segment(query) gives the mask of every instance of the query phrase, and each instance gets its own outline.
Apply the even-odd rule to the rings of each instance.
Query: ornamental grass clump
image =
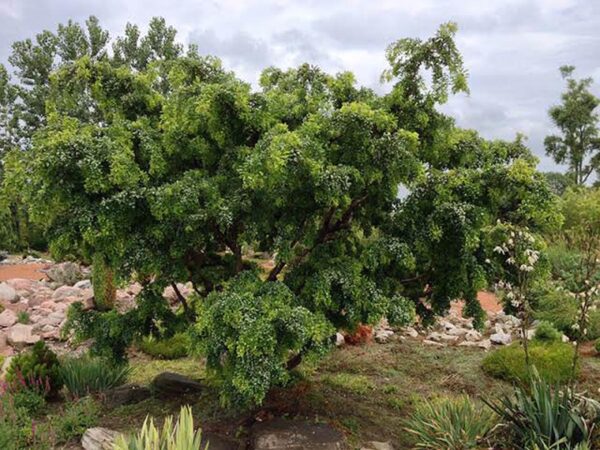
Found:
[[[496,422],[494,414],[489,410],[472,402],[468,396],[462,396],[455,399],[449,398],[442,398],[431,401],[426,401],[418,405],[412,416],[405,424],[405,430],[415,438],[415,447],[434,450],[444,449],[453,450],[479,449],[482,441],[494,426]]]
[[[60,373],[65,386],[69,392],[73,397],[83,397],[87,395],[102,392],[125,383],[132,369],[127,365],[114,363],[103,358],[87,356],[83,356],[78,358],[70,358],[65,360],[61,366]]]
[[[194,422],[191,409],[188,405],[181,408],[179,417],[176,423],[173,423],[173,417],[169,416],[165,419],[162,430],[157,429],[154,423],[154,419],[148,416],[144,422],[141,430],[135,436],[120,436],[115,443],[114,450],[152,450],[156,449],[167,450],[208,450],[208,444],[202,447],[201,430],[194,431]]]

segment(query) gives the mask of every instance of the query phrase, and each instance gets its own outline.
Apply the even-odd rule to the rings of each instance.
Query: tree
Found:
[[[543,172],[544,175],[549,186],[551,190],[555,195],[562,196],[567,190],[575,185],[574,179],[572,175],[568,173],[566,174],[558,172]]]
[[[191,329],[197,348],[207,356],[208,368],[218,374],[224,402],[249,405],[261,402],[272,385],[284,383],[306,353],[325,351],[336,328],[352,329],[361,323],[374,323],[386,315],[392,323],[409,324],[417,307],[422,314],[444,312],[452,299],[464,294],[470,303],[467,312],[478,314],[474,294],[485,279],[482,227],[500,218],[541,228],[552,222],[553,197],[534,167],[535,161],[519,139],[513,143],[484,141],[473,132],[456,129],[451,119],[435,110],[451,91],[465,91],[464,68],[453,41],[455,26],[447,25],[430,41],[404,40],[388,54],[392,70],[386,77],[396,83],[388,96],[357,86],[350,72],[333,76],[307,64],[284,71],[272,67],[264,70],[258,91],[223,68],[217,58],[200,56],[193,47],[185,52],[176,44],[156,47],[161,38],[139,46],[137,28],[130,26],[124,38],[117,39],[113,55],[98,59],[88,54],[51,72],[43,126],[34,133],[30,152],[11,152],[10,183],[25,195],[32,219],[47,226],[55,254],[102,255],[102,265],[112,269],[117,280],[135,277],[144,285],[135,309],[126,313],[72,310],[69,319],[81,337],[96,337],[94,350],[122,358],[131,341],[147,334],[168,335],[182,328]],[[196,295],[188,299],[179,296],[181,310],[174,314],[161,296],[165,286],[191,281]],[[267,274],[245,257],[243,248],[251,244],[274,255],[274,265]],[[398,201],[398,186],[408,187],[408,198]],[[429,68],[434,73],[431,81],[423,78]],[[170,43],[175,34],[163,33]]]
[[[567,91],[561,95],[562,104],[552,107],[549,111],[550,118],[562,134],[548,136],[545,140],[546,154],[553,157],[556,162],[560,164],[567,163],[576,185],[584,185],[594,170],[600,170],[600,136],[598,126],[598,115],[595,111],[600,102],[598,98],[591,93],[589,89],[593,82],[591,78],[577,80],[571,77],[575,68],[571,66],[562,66],[560,70],[563,78],[567,80]]]

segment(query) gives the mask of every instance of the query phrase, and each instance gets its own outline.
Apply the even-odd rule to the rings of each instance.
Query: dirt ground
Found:
[[[10,279],[19,278],[35,280],[42,280],[47,278],[45,274],[40,271],[49,267],[45,264],[31,263],[29,264],[0,265],[0,281],[4,281]]]
[[[477,297],[484,311],[491,313],[496,313],[502,311],[502,306],[499,301],[495,294],[490,292],[484,291],[479,291]],[[451,311],[456,313],[460,315],[464,305],[464,301],[455,301],[451,307]]]

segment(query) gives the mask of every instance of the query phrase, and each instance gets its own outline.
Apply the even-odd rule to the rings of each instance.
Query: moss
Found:
[[[373,384],[367,376],[347,373],[337,373],[325,377],[323,381],[331,386],[341,388],[344,390],[360,395],[364,395],[376,388],[375,384]]]
[[[572,363],[574,352],[573,346],[567,343],[555,342],[551,343],[531,342],[529,349],[532,364],[536,367],[541,377],[551,383],[563,383],[570,380]],[[491,376],[508,381],[526,383],[528,379],[528,372],[526,367],[524,350],[519,343],[498,349],[486,356],[482,363],[483,370]]]

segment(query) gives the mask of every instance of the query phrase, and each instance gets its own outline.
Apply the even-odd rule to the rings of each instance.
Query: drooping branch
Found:
[[[190,307],[185,297],[183,296],[175,282],[172,282],[171,285],[180,303],[181,303],[185,313],[186,317],[187,317],[191,320],[195,319],[195,315],[194,313]]]

